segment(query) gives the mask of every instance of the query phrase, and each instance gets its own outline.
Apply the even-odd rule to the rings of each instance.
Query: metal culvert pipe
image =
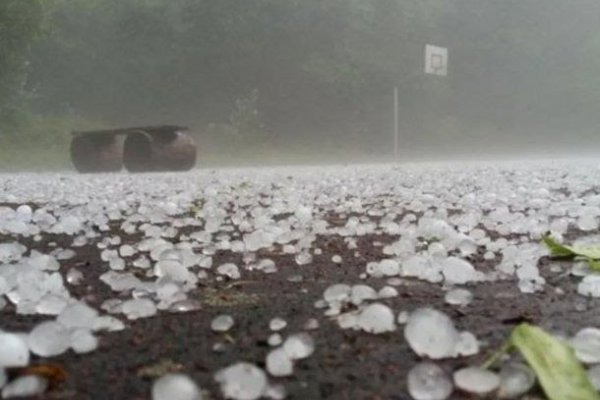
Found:
[[[70,148],[71,160],[76,170],[81,173],[115,172],[120,171],[122,167],[123,147],[122,140],[113,135],[77,134],[72,137]]]
[[[153,155],[153,138],[149,133],[142,131],[129,133],[126,137],[124,143],[123,163],[126,169],[131,172],[148,172],[156,170],[156,166]]]
[[[154,155],[161,170],[170,171],[186,171],[192,169],[196,163],[197,151],[197,147],[195,141],[189,134],[180,131],[176,131],[170,134],[154,134]]]
[[[180,131],[168,132],[156,132],[138,131],[127,134],[124,144],[124,164],[126,169],[131,172],[172,171],[186,171],[191,169],[195,165],[197,152],[196,144],[192,137],[185,133]]]

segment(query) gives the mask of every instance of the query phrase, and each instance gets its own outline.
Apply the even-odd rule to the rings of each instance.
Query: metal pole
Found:
[[[398,87],[394,87],[394,159],[397,160],[399,151],[399,119],[398,110],[399,106],[398,95]]]

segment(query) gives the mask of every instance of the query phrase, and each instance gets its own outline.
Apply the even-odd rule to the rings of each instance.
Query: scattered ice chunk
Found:
[[[157,261],[161,260],[161,256],[164,253],[169,250],[173,249],[173,244],[160,239],[150,245],[150,257],[153,261]],[[165,260],[169,259],[179,261],[180,259],[177,252],[170,252],[165,255],[162,259]],[[137,247],[141,250],[145,247],[139,246]]]
[[[19,271],[16,278],[17,287],[17,291],[8,294],[9,298],[15,303],[25,302],[29,301],[34,303],[36,302],[47,293],[62,294],[66,294],[63,283],[63,279],[61,274],[57,272],[47,273],[40,271],[28,269]]]
[[[213,344],[212,349],[215,352],[223,352],[227,350],[227,346],[225,343],[219,342],[217,342]]]
[[[11,333],[1,332],[0,330],[0,371],[4,368],[23,367],[28,365],[30,356],[29,349],[24,339],[19,335]]]
[[[287,392],[284,386],[280,384],[277,385],[269,384],[264,394],[264,397],[268,399],[275,400],[283,400],[287,397]]]
[[[328,305],[328,304],[325,300],[321,299],[315,301],[314,306],[315,308],[320,309],[326,308]],[[335,303],[331,303],[334,304],[338,304],[337,302]]]
[[[393,311],[384,304],[374,303],[366,307],[359,312],[356,318],[356,323],[359,328],[368,333],[379,334],[387,332],[391,332],[396,329],[395,322],[395,317]]]
[[[413,277],[433,283],[439,283],[445,278],[442,276],[440,264],[429,258],[419,255],[414,255],[406,259],[402,264],[402,268],[401,275],[405,277]]]
[[[169,304],[173,302],[178,296],[181,291],[181,287],[176,280],[169,276],[165,276],[160,279],[156,282],[156,297],[163,302]]]
[[[275,346],[279,346],[283,341],[282,337],[279,333],[275,333],[270,335],[267,341],[269,345],[273,347]]]
[[[409,319],[410,313],[407,311],[401,311],[398,315],[397,319],[397,323],[403,325],[407,323]]]
[[[414,400],[445,400],[449,398],[453,391],[453,384],[449,377],[444,370],[435,364],[428,362],[423,362],[418,364],[409,371],[407,381],[408,391]]]
[[[109,271],[99,277],[100,280],[105,283],[114,291],[120,292],[129,290],[134,289],[142,285],[141,281],[131,273],[121,273],[113,271]]]
[[[578,284],[577,291],[580,295],[592,297],[596,298],[600,296],[600,275],[589,275],[584,277],[582,281]]]
[[[136,250],[130,245],[124,244],[126,245],[122,245],[119,249],[119,253],[121,257],[130,257],[136,254]]]
[[[419,219],[417,232],[421,236],[425,238],[432,239],[434,238],[439,239],[444,239],[456,233],[452,227],[445,221],[440,219],[430,218],[422,217],[424,218]]]
[[[203,270],[199,270],[197,275],[198,279],[203,280],[207,279],[208,278],[208,274],[207,271]]]
[[[352,304],[357,305],[357,306],[361,304],[366,300],[373,300],[378,298],[378,294],[374,289],[369,286],[365,285],[354,285],[351,289],[351,300]]]
[[[109,313],[113,314],[117,314],[122,313],[122,307],[123,301],[119,299],[115,298],[112,298],[105,301],[100,305],[101,309]]]
[[[527,366],[521,363],[509,362],[502,366],[500,373],[500,383],[497,395],[499,399],[515,399],[519,398],[531,390],[534,385],[536,380],[534,372]]]
[[[127,319],[134,320],[141,318],[145,318],[153,316],[157,313],[157,309],[153,301],[149,299],[142,298],[138,299],[133,299],[123,302],[121,309],[122,313],[126,315]]]
[[[303,328],[303,329],[308,331],[311,330],[315,330],[319,329],[320,325],[317,319],[314,318],[310,318],[304,323]]]
[[[516,273],[519,280],[519,289],[524,293],[535,293],[535,292],[543,289],[543,285],[546,281],[540,276],[539,271],[536,265],[537,261],[533,262],[524,264],[517,268]]]
[[[124,330],[125,326],[122,321],[114,317],[108,315],[106,316],[101,316],[96,319],[93,326],[93,331],[107,331],[111,332]]]
[[[333,255],[331,261],[336,264],[341,264],[342,262],[343,261],[341,256],[339,255]]]
[[[297,252],[295,245],[287,244],[283,246],[282,250],[284,254],[296,254]]]
[[[47,293],[37,303],[35,306],[36,313],[44,315],[59,315],[68,305],[69,299],[65,297],[59,295]]]
[[[252,364],[244,362],[243,361],[218,371],[215,375],[215,379],[220,385],[223,396],[228,399],[239,400],[257,400],[263,395],[267,388],[267,377],[264,371]]]
[[[588,262],[584,262],[580,261],[579,262],[575,262],[572,266],[570,270],[570,274],[577,277],[584,277],[591,274],[592,272]]]
[[[543,289],[543,286],[539,283],[533,280],[519,280],[518,284],[519,290],[523,293],[527,294],[531,294],[541,290]]]
[[[460,285],[472,282],[483,280],[483,274],[475,270],[472,264],[465,260],[455,257],[449,257],[441,262],[443,275],[446,283],[452,285]]]
[[[443,244],[439,242],[433,242],[428,245],[427,252],[433,257],[438,257],[440,258],[447,257],[447,250]]]
[[[598,228],[598,220],[595,216],[591,215],[582,215],[577,221],[577,225],[580,230],[585,231],[590,231],[594,230]]]
[[[453,376],[455,384],[458,388],[469,393],[473,393],[479,395],[484,395],[492,392],[498,388],[500,384],[500,377],[495,373],[488,370],[476,367],[466,367],[455,372]]]
[[[98,312],[84,303],[80,302],[76,302],[63,309],[63,311],[58,316],[56,320],[66,328],[85,328],[90,329],[94,326],[95,321],[98,316]]]
[[[183,313],[197,311],[202,308],[202,304],[198,300],[190,299],[187,299],[174,302],[168,309],[172,312],[179,313]]]
[[[23,204],[24,205],[20,205],[15,211],[18,216],[18,218],[24,221],[28,222],[31,220],[33,213],[32,209],[29,205]]]
[[[303,206],[299,206],[296,210],[294,215],[301,224],[305,224],[309,223],[312,219],[312,209],[309,207]]]
[[[372,262],[367,264],[366,270],[369,275],[376,278],[396,276],[400,273],[400,267],[399,263],[395,260],[391,259],[385,259],[378,262]]]
[[[217,274],[225,276],[231,279],[239,279],[241,276],[239,269],[236,264],[229,263],[228,263],[220,265],[217,269]]]
[[[48,383],[46,379],[37,375],[26,375],[18,377],[14,380],[6,385],[2,390],[2,398],[5,399],[17,397],[21,398],[26,397],[38,396],[44,393],[48,387]]]
[[[218,316],[212,320],[211,325],[211,329],[216,332],[226,332],[230,330],[233,326],[234,324],[234,319],[229,315],[220,315]]]
[[[266,358],[266,366],[267,370],[272,376],[276,377],[280,377],[289,376],[293,374],[293,370],[294,366],[292,360],[283,348],[280,348],[270,351]]]
[[[182,264],[179,260],[164,259],[159,261],[155,264],[154,271],[155,276],[160,277],[168,277],[176,282],[184,282],[189,279],[190,274],[186,266]]]
[[[313,260],[313,256],[308,252],[300,252],[295,256],[295,260],[296,264],[301,266],[304,265],[310,264]]]
[[[23,254],[27,251],[26,247],[16,242],[10,243],[0,243],[0,263],[7,263],[15,261],[19,261],[22,257]]]
[[[265,232],[264,230],[258,229],[251,233],[244,235],[243,240],[245,247],[246,251],[254,252],[262,248],[267,248],[273,245],[273,236],[269,233]]]
[[[463,289],[454,289],[447,292],[445,296],[445,302],[448,304],[463,307],[467,305],[471,302],[473,298],[473,294],[469,290]]]
[[[457,245],[457,248],[460,252],[463,257],[466,257],[475,254],[477,251],[477,244],[473,239],[469,237],[465,237],[464,239],[460,241]]]
[[[116,250],[106,249],[102,251],[100,256],[102,261],[109,262],[110,260],[118,258],[119,256],[118,252]]]
[[[56,260],[64,261],[67,260],[74,258],[76,256],[76,252],[74,250],[70,249],[64,249],[56,253]],[[51,263],[49,264],[54,264],[55,259],[52,261],[48,261]]]
[[[432,359],[440,359],[454,356],[455,351],[455,347],[459,340],[460,336],[452,321],[446,314],[431,308],[421,308],[414,311],[410,316],[405,327],[404,334],[406,339],[413,351],[420,356],[426,356]]]
[[[82,272],[75,268],[70,268],[67,273],[66,276],[66,281],[70,284],[75,286],[79,285],[83,282],[84,276]]]
[[[572,347],[578,360],[587,364],[593,364],[600,363],[600,329],[591,327],[588,327],[580,330],[570,341]]]
[[[460,333],[458,342],[456,343],[454,351],[456,356],[471,356],[479,353],[479,343],[476,337],[470,332],[465,331]]]
[[[89,329],[79,328],[75,329],[71,332],[70,339],[71,343],[70,346],[76,353],[81,354],[88,353],[94,351],[98,346],[98,340]]]
[[[352,292],[352,287],[348,285],[344,284],[335,284],[328,287],[325,291],[323,295],[324,300],[329,303],[336,302],[343,302],[349,300]]]
[[[337,319],[338,325],[343,329],[351,329],[349,328],[356,329],[357,327],[357,312],[348,312],[350,313],[345,313],[338,316]]]
[[[47,271],[59,271],[60,265],[56,259],[52,256],[43,254],[33,251],[31,256],[27,260],[27,264],[37,269]]]
[[[145,256],[141,256],[136,259],[132,263],[134,267],[142,269],[149,269],[151,265],[151,264],[150,260],[146,257]]]
[[[577,299],[574,303],[574,307],[575,311],[580,312],[584,312],[588,310],[588,306],[587,301],[583,300],[584,301],[578,300]]]
[[[61,324],[55,321],[47,321],[39,324],[30,332],[27,341],[29,348],[31,352],[42,357],[50,357],[59,355],[67,351],[70,345],[70,337],[69,330]]]
[[[191,378],[186,375],[175,373],[171,373],[162,376],[155,381],[152,386],[152,400],[202,400],[202,394],[199,387],[197,385]]]
[[[390,286],[384,286],[378,293],[378,298],[382,299],[393,298],[398,296],[398,291],[394,288]]]
[[[284,320],[280,318],[274,318],[270,321],[269,326],[270,330],[275,331],[279,331],[283,329],[287,326],[287,322]]]
[[[74,238],[72,243],[72,247],[81,247],[85,246],[88,242],[88,239],[84,236],[78,236]]]
[[[256,269],[261,271],[265,273],[274,273],[278,270],[274,261],[270,259],[264,259],[259,261],[256,265]]]
[[[313,353],[315,348],[315,344],[313,338],[307,333],[300,333],[289,336],[286,340],[283,345],[283,349],[286,353],[290,359],[294,360],[303,359],[309,357]]]

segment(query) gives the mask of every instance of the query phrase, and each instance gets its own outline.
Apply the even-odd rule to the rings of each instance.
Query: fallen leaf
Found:
[[[33,365],[21,368],[12,369],[9,371],[11,375],[17,377],[17,376],[36,375],[45,378],[48,382],[49,388],[51,389],[55,388],[64,382],[67,378],[67,372],[60,364],[41,364],[39,365]]]
[[[569,246],[561,244],[549,236],[547,235],[543,237],[543,241],[550,251],[552,257],[563,258],[579,258],[583,259],[589,263],[591,269],[600,271],[600,246]]]
[[[575,257],[576,255],[569,247],[561,244],[550,236],[547,235],[543,237],[543,241],[550,251],[551,252],[551,256],[556,257]]]
[[[534,371],[545,393],[550,400],[599,400],[600,396],[589,380],[583,367],[576,358],[571,347],[547,333],[541,328],[524,323],[515,328],[510,337],[510,344],[519,350],[525,359]]]
[[[152,365],[145,366],[138,369],[137,374],[139,377],[152,378],[157,378],[166,374],[169,373],[179,372],[183,370],[183,365],[175,362],[169,359],[163,359]]]

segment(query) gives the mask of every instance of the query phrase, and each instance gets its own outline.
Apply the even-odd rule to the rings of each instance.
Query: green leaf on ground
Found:
[[[600,271],[600,260],[595,260],[588,258],[587,261],[589,264],[591,269],[596,271]]]
[[[550,236],[547,235],[543,237],[543,241],[550,251],[552,257],[567,258],[581,258],[587,261],[592,269],[600,271],[600,245],[596,246],[568,246],[559,243]]]
[[[550,400],[600,400],[600,396],[589,380],[585,370],[575,357],[572,349],[567,344],[547,333],[543,329],[524,323],[515,328],[510,337],[510,343],[519,350],[535,373],[545,393]]]
[[[550,236],[547,235],[542,238],[545,244],[551,252],[551,256],[556,257],[574,257],[578,255],[569,247],[559,243]]]

